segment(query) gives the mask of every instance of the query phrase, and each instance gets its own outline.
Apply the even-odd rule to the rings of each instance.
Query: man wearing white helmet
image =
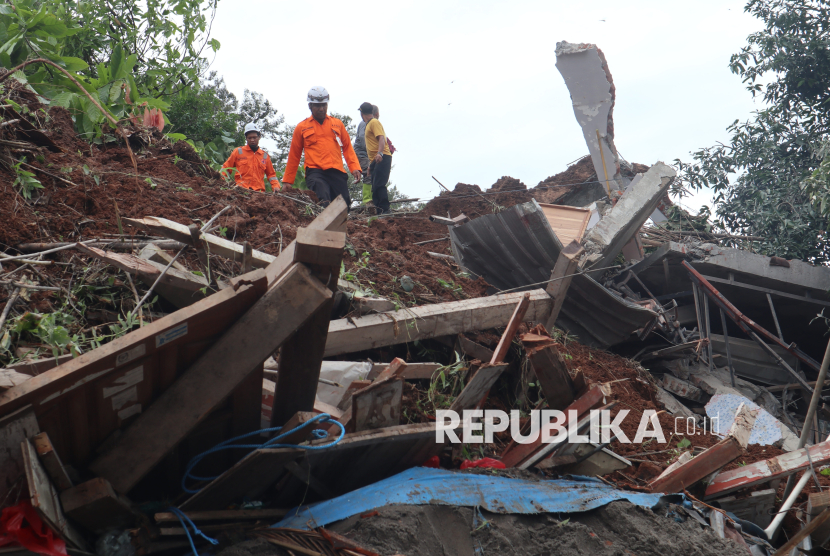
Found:
[[[258,126],[252,122],[245,126],[244,130],[247,146],[235,148],[228,159],[223,165],[222,176],[227,175],[226,168],[236,168],[235,179],[236,185],[258,191],[265,191],[264,179],[266,175],[274,191],[278,191],[281,187],[269,155],[259,148],[260,132]]]
[[[351,201],[348,189],[348,176],[343,170],[343,156],[355,180],[360,180],[361,172],[360,165],[345,127],[340,120],[327,115],[329,95],[324,87],[313,87],[308,93],[307,98],[311,116],[298,124],[294,130],[285,172],[283,178],[283,183],[289,185],[294,183],[301,156],[305,154],[305,169],[306,183],[311,190],[315,192],[322,205],[326,206],[338,196],[342,196],[349,206]]]

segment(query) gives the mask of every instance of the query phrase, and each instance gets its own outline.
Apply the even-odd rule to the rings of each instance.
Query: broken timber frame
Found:
[[[747,488],[775,480],[785,478],[790,475],[809,468],[811,465],[816,466],[822,465],[830,461],[830,440],[815,445],[790,452],[765,460],[760,461],[731,470],[719,473],[710,483],[705,492],[705,500],[720,497],[741,489]]]
[[[578,272],[580,259],[584,251],[581,245],[575,240],[562,249],[551,273],[550,282],[547,286],[546,290],[553,300],[551,313],[547,320],[545,326],[547,330],[552,331],[563,305],[574,274]]]
[[[458,334],[466,331],[479,330],[504,326],[508,323],[518,302],[524,295],[524,291],[486,297],[405,309],[350,319],[342,319],[330,322],[325,350],[326,357],[442,336]],[[542,322],[549,316],[552,302],[550,297],[543,289],[529,291],[530,299],[525,321]]]
[[[334,299],[333,295],[322,304],[306,323],[293,334],[281,349],[279,363],[280,371],[276,381],[274,402],[272,408],[271,427],[281,426],[293,415],[300,411],[313,411],[318,381],[329,330]],[[298,229],[297,237],[282,254],[291,254],[292,260],[309,264],[313,275],[332,292],[336,291],[345,244],[345,233],[348,208],[342,197],[338,197],[305,229]],[[279,259],[265,271],[279,265]]]
[[[649,488],[652,492],[675,493],[689,488],[694,484],[715,472],[740,456],[746,448],[759,410],[753,410],[742,403],[737,410],[735,419],[725,439],[669,472],[664,473],[650,483]]]

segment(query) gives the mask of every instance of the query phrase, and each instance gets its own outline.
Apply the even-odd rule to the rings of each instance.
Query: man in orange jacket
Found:
[[[237,185],[243,187],[257,191],[265,191],[264,176],[268,177],[273,191],[278,191],[280,187],[270,156],[263,150],[259,148],[260,132],[258,126],[253,123],[248,123],[245,128],[246,146],[235,148],[228,159],[223,165],[222,175],[227,176],[226,168],[236,167],[235,180]]]
[[[342,196],[349,207],[352,201],[348,190],[348,176],[343,170],[343,158],[344,156],[349,170],[357,181],[361,176],[361,169],[344,124],[338,119],[327,115],[329,95],[324,87],[314,87],[309,91],[307,100],[312,115],[298,124],[294,130],[283,181],[287,185],[292,185],[295,179],[301,156],[305,154],[305,170],[306,184],[316,194],[322,205],[326,206],[338,196]]]

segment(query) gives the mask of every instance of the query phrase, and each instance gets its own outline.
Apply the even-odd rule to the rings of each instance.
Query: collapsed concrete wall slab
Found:
[[[557,43],[555,54],[557,58],[556,66],[562,75],[569,90],[576,118],[582,129],[585,140],[590,152],[596,173],[606,192],[623,189],[623,184],[620,174],[620,159],[614,144],[613,108],[615,101],[615,89],[605,56],[595,44],[585,43],[571,43],[564,41]]]
[[[676,176],[674,169],[659,161],[636,183],[626,191],[613,208],[605,214],[601,221],[584,236],[583,245],[590,256],[590,268],[603,268],[610,265],[630,239],[635,236],[644,223],[654,211]]]

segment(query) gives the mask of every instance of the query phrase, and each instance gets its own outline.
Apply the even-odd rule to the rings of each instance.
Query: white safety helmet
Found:
[[[329,94],[325,88],[319,86],[315,86],[310,89],[307,96],[307,103],[329,103]]]
[[[259,126],[255,123],[252,122],[247,124],[246,125],[244,129],[244,134],[246,137],[248,133],[253,131],[254,132],[260,133],[260,131]]]

